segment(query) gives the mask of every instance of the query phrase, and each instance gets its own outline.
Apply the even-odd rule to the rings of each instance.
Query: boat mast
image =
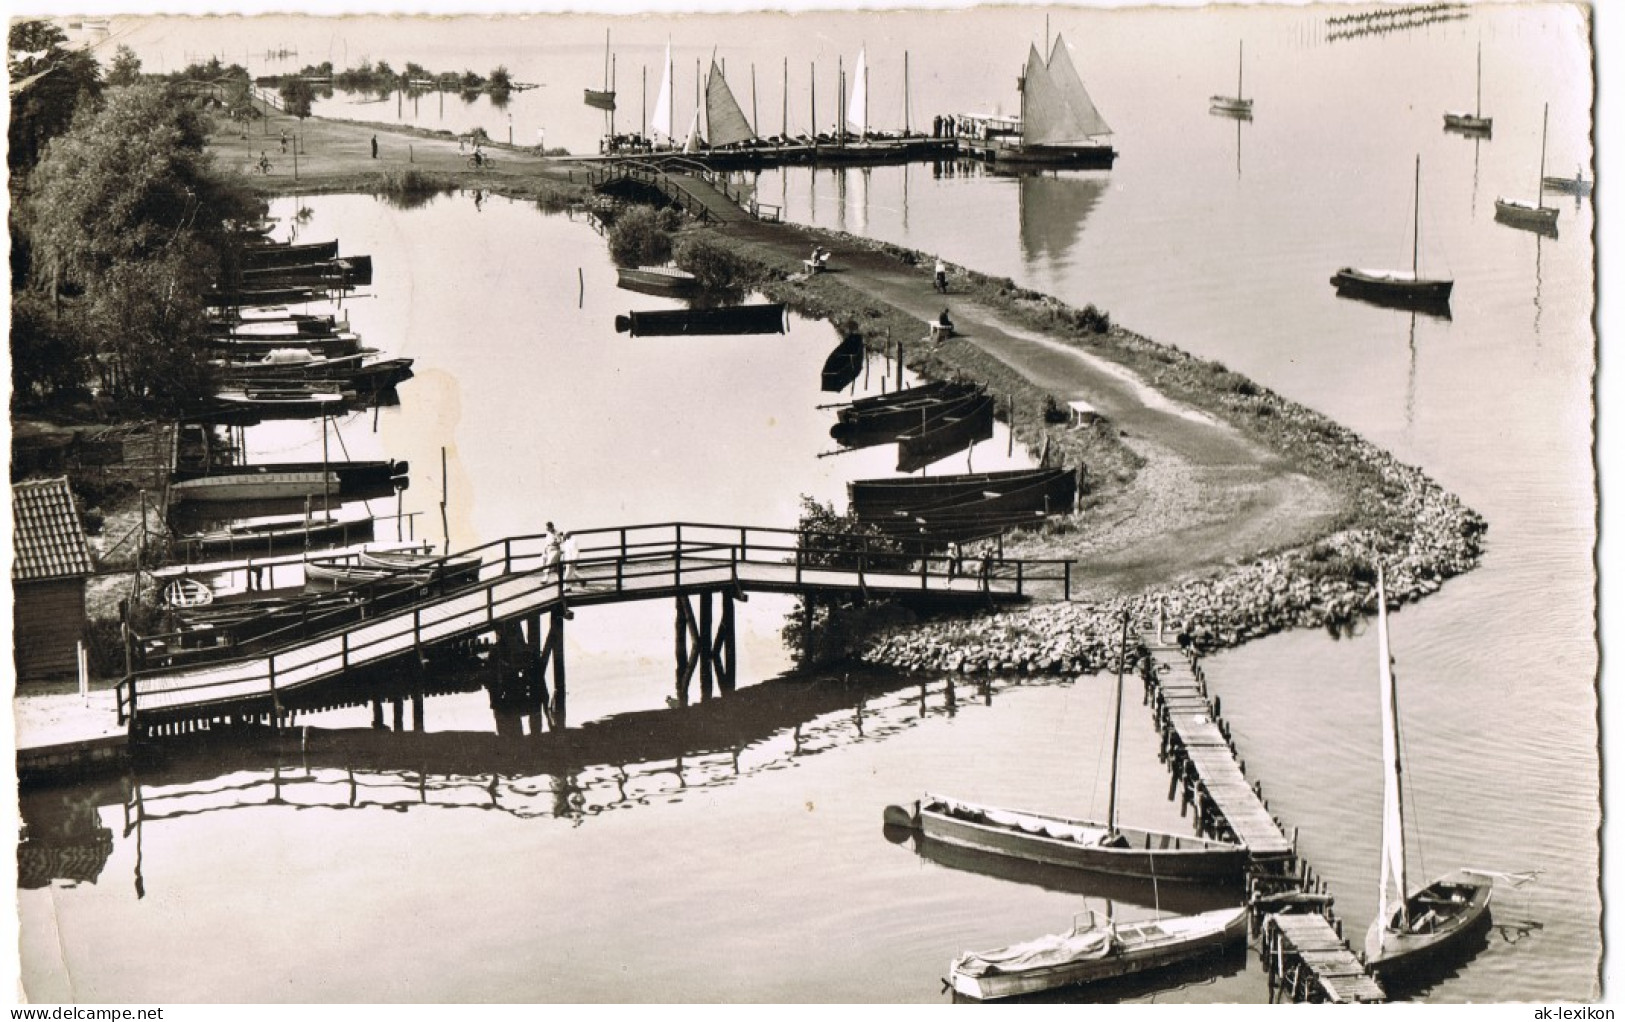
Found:
[[[1397,693],[1392,665],[1388,631],[1385,590],[1382,570],[1379,565],[1377,580],[1379,667],[1383,728],[1383,753],[1385,773],[1382,883],[1379,900],[1379,918],[1384,935],[1390,929],[1395,916],[1390,914],[1389,896],[1391,883],[1397,888],[1399,901],[1397,916],[1401,930],[1408,929],[1409,921],[1406,894],[1405,858]]]
[[[908,135],[910,131],[910,119],[909,74],[909,53],[905,50],[904,55],[904,136]]]
[[[1118,785],[1118,768],[1122,715],[1123,684],[1124,664],[1127,658],[1127,649],[1129,614],[1126,608],[1123,614],[1121,638],[1116,685],[1115,708],[1115,720],[1112,744],[1112,752],[1107,825],[1109,834],[1116,834],[1116,808]]]
[[[781,139],[788,143],[788,56],[783,59],[783,83],[781,95],[782,118],[781,127]]]
[[[1549,103],[1543,106],[1543,124],[1542,141],[1539,176],[1537,180],[1537,208],[1543,208],[1544,172],[1544,161],[1547,139],[1547,121],[1549,110]]]
[[[1477,73],[1475,87],[1475,119],[1481,119],[1481,90],[1482,68],[1482,47],[1480,42],[1478,49],[1477,62]]]
[[[1242,82],[1243,60],[1243,52],[1244,42],[1238,42],[1238,84],[1236,97],[1239,103],[1243,96]]]
[[[1419,172],[1420,158],[1418,153],[1416,158],[1415,181],[1413,195],[1413,281],[1418,278],[1419,232]]]

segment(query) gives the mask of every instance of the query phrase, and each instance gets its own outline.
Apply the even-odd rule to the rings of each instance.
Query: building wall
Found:
[[[14,646],[18,681],[75,676],[77,671],[76,645],[85,638],[86,626],[85,586],[82,578],[14,583]]]

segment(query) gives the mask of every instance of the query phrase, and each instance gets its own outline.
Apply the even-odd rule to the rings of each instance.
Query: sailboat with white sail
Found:
[[[674,148],[676,143],[674,128],[673,68],[670,42],[668,41],[659,89],[650,128],[651,136],[657,145],[663,142],[665,148]]]
[[[1367,932],[1364,963],[1386,983],[1409,974],[1418,974],[1465,950],[1472,938],[1489,927],[1493,875],[1459,868],[1415,890],[1408,889],[1401,756],[1397,692],[1390,645],[1383,573],[1379,567],[1377,581],[1379,677],[1382,710],[1384,779],[1383,851],[1378,915]]]
[[[1107,819],[1098,822],[972,803],[939,795],[926,794],[909,809],[890,805],[883,814],[886,825],[916,830],[922,842],[934,841],[1019,860],[1071,868],[1098,874],[1164,882],[1239,885],[1249,859],[1245,847],[1235,842],[1119,826],[1117,804],[1123,685],[1122,659],[1126,659],[1127,630],[1125,618],[1123,641],[1125,652],[1119,663]]]
[[[1021,114],[1018,141],[1003,144],[994,150],[994,166],[1021,167],[1055,167],[1110,168],[1117,154],[1110,144],[1099,141],[1113,132],[1096,107],[1071,60],[1064,39],[1058,34],[1047,60],[1042,58],[1036,46],[1031,46],[1025,73],[1021,82]]]
[[[1543,122],[1540,165],[1540,170],[1537,180],[1537,199],[1535,203],[1501,197],[1496,198],[1496,220],[1507,225],[1552,236],[1557,234],[1558,207],[1544,205],[1545,176],[1544,171],[1544,162],[1547,137],[1547,120],[1549,108],[1543,108]]]

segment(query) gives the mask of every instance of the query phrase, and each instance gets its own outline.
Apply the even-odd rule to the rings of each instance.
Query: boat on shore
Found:
[[[907,473],[917,471],[954,453],[968,449],[976,443],[993,437],[994,399],[991,395],[981,394],[926,416],[920,424],[897,435],[898,448],[897,471]]]
[[[1395,307],[1448,310],[1448,304],[1453,287],[1453,280],[1445,278],[1425,278],[1419,274],[1420,160],[1418,155],[1416,162],[1413,207],[1413,262],[1410,271],[1379,269],[1340,268],[1330,280],[1340,296],[1347,296]]]
[[[243,269],[298,265],[330,260],[338,256],[338,240],[324,242],[297,244],[282,242],[267,242],[245,246],[239,249],[239,259]]]
[[[359,461],[263,463],[255,465],[179,466],[172,472],[172,479],[177,482],[207,479],[224,480],[251,479],[288,474],[331,474],[338,482],[337,492],[347,493],[365,491],[390,484],[392,480],[402,480],[408,475],[410,466],[406,461],[384,460],[363,460]]]
[[[247,467],[241,470],[178,480],[169,485],[171,502],[211,502],[283,499],[300,499],[340,493],[342,484],[339,474],[331,470],[314,469],[264,470]]]
[[[175,549],[184,554],[240,556],[344,545],[371,541],[374,536],[374,519],[340,519],[324,513],[309,515],[269,516],[256,521],[236,523],[222,528],[176,537]]]
[[[1386,983],[1429,972],[1441,962],[1467,952],[1473,938],[1488,930],[1493,879],[1487,874],[1457,869],[1413,890],[1408,887],[1404,806],[1396,679],[1393,669],[1383,573],[1379,566],[1376,593],[1380,699],[1382,709],[1384,784],[1383,850],[1378,909],[1365,940],[1365,965]]]
[[[979,1001],[996,1000],[1156,970],[1217,952],[1246,938],[1247,911],[1244,905],[1185,916],[1172,916],[1129,922],[1097,919],[1092,911],[1075,918],[1071,930],[987,951],[963,953],[951,963],[948,982],[956,993]]]
[[[648,336],[733,335],[783,333],[787,331],[785,303],[768,303],[764,304],[678,310],[634,311],[625,316],[617,316],[615,322],[617,332],[628,333],[634,337]]]

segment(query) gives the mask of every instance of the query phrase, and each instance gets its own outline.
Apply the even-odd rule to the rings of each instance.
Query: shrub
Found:
[[[705,290],[715,292],[740,292],[749,284],[752,275],[750,264],[730,250],[707,237],[697,236],[685,240],[679,247],[675,257],[678,266],[693,274]]]
[[[608,235],[610,254],[618,266],[660,265],[671,259],[672,245],[670,237],[660,226],[657,213],[653,208],[645,206],[633,206],[618,216]]]

